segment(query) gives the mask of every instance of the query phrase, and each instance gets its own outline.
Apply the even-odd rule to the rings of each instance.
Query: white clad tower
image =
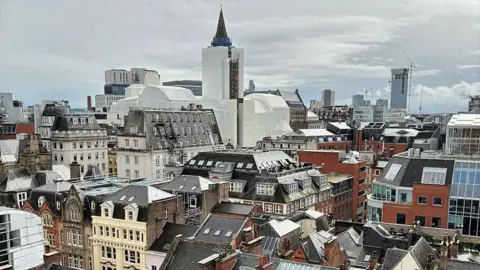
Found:
[[[232,43],[227,33],[222,9],[221,8],[218,21],[216,33],[209,47],[202,49],[202,96],[219,100],[229,100],[243,98],[243,85],[244,53],[242,48],[235,48]]]

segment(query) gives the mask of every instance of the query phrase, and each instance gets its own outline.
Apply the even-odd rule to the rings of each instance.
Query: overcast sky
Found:
[[[86,96],[103,93],[104,69],[142,67],[159,70],[163,81],[178,79],[201,79],[201,48],[206,47],[215,33],[220,4],[223,4],[227,30],[235,46],[245,48],[245,87],[250,79],[254,79],[258,89],[274,89],[293,90],[298,87],[306,105],[312,99],[320,99],[321,90],[328,88],[336,90],[337,104],[351,103],[351,95],[372,88],[368,99],[389,98],[390,67],[408,67],[409,62],[398,47],[400,44],[417,67],[413,73],[411,111],[418,111],[420,92],[423,86],[423,112],[431,112],[465,110],[470,94],[480,94],[480,0],[410,0],[396,1],[374,0],[341,0],[331,1],[309,0],[222,0],[52,0],[38,1],[16,0],[0,0],[0,91],[12,92],[27,105],[38,103],[42,99],[68,99],[75,106],[86,107]]]

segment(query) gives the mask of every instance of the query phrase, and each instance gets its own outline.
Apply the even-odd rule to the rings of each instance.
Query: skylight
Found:
[[[183,189],[184,185],[180,185],[178,189]]]
[[[196,160],[192,159],[189,163],[191,165],[193,165],[194,164]]]
[[[204,230],[203,233],[203,234],[208,235],[210,231],[210,228],[208,228]]]
[[[204,164],[204,160],[199,160],[197,165],[201,166],[202,165]]]
[[[387,173],[384,178],[388,180],[389,180],[393,181],[396,177],[398,173],[402,166],[403,165],[397,164],[392,164],[389,169]]]
[[[198,186],[193,186],[191,189],[192,191],[196,189],[197,187]]]
[[[244,164],[242,163],[238,163],[236,167],[237,168],[242,168]]]
[[[120,199],[120,201],[121,201],[125,200],[126,196],[122,196]]]
[[[131,197],[127,200],[130,202],[133,201],[135,197]]]
[[[222,230],[218,230],[216,231],[215,231],[214,235],[217,236],[219,236],[220,235]]]
[[[253,167],[253,163],[249,163],[248,165],[247,163],[246,169],[252,169]]]
[[[214,161],[208,161],[206,165],[207,166],[211,166],[213,162]]]
[[[226,237],[230,237],[232,235],[233,231],[227,231],[225,235]]]

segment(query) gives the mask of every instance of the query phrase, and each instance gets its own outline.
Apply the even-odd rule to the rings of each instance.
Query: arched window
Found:
[[[71,203],[69,209],[70,217],[70,221],[79,222],[80,220],[80,211],[78,205],[75,203]]]
[[[43,212],[41,215],[42,220],[43,224],[43,226],[51,227],[53,226],[53,222],[52,217],[48,212]]]

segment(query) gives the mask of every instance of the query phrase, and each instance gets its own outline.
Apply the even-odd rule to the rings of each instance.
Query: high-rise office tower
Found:
[[[365,103],[364,96],[360,94],[357,94],[352,96],[352,106],[361,106],[365,105]]]
[[[249,80],[249,85],[248,90],[251,91],[255,91],[255,85],[254,80]]]
[[[403,109],[407,109],[408,101],[409,69],[407,68],[394,68],[390,70],[392,75],[391,82],[391,91],[390,108],[395,109],[399,108]]]
[[[322,96],[323,106],[334,106],[335,104],[335,91],[329,89],[325,89],[324,91],[323,89]]]
[[[202,95],[211,98],[218,100],[225,100],[243,98],[243,57],[244,53],[243,49],[232,46],[231,40],[227,33],[223,12],[221,9],[218,21],[216,33],[209,47],[202,49]]]

